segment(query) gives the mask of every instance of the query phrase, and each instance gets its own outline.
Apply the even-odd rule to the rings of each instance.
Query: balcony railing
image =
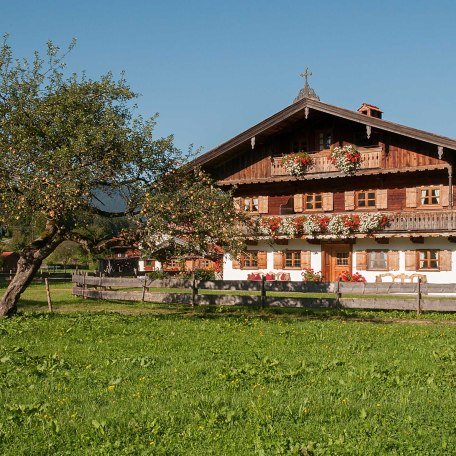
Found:
[[[409,233],[417,235],[431,233],[447,233],[456,236],[456,210],[438,210],[434,211],[406,211],[400,212],[378,211],[382,214],[389,216],[390,221],[388,226],[371,234],[386,235],[396,233]],[[323,215],[331,217],[338,215],[345,215],[364,214],[361,212],[347,212],[345,213],[333,212],[331,213],[316,213],[308,214],[304,213],[300,214],[281,215],[280,218],[287,218],[304,217],[309,216],[318,218]],[[279,237],[290,238],[286,234],[279,231]],[[278,217],[274,215],[259,216],[264,218]],[[356,235],[363,234],[356,231],[352,234]],[[242,232],[247,230],[241,229]],[[303,235],[304,238],[309,236]]]
[[[418,232],[451,231],[456,231],[456,210],[447,210],[445,211],[409,212],[404,212],[392,213],[390,226],[386,227],[383,231],[392,232]]]
[[[382,147],[375,147],[371,148],[357,148],[361,154],[361,165],[360,169],[371,169],[380,168],[381,164],[382,151]],[[312,154],[312,158],[314,159],[314,165],[308,170],[306,174],[312,174],[336,172],[340,171],[329,161],[330,151],[325,151]],[[273,157],[271,165],[271,176],[285,176],[290,175],[284,168],[281,163],[282,157]]]

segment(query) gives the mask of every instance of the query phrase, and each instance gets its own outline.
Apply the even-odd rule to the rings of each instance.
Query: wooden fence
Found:
[[[355,283],[333,282],[329,283],[311,282],[251,281],[191,281],[179,279],[153,280],[147,277],[127,278],[93,276],[77,274],[72,276],[73,294],[84,298],[162,303],[174,303],[194,305],[258,306],[269,307],[327,307],[355,309],[398,310],[433,311],[456,311],[456,284],[390,283]],[[306,293],[312,296],[296,296],[296,293]]]
[[[53,273],[40,271],[40,272],[36,274],[32,281],[34,283],[44,283],[47,278],[49,282],[56,283],[61,283],[59,282],[66,283],[71,282],[72,278],[72,274],[70,272],[66,273],[60,272],[62,273]],[[0,273],[0,283],[3,282],[9,283],[15,275],[15,271],[11,271],[7,273]]]

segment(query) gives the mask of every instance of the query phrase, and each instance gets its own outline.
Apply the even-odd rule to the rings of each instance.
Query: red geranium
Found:
[[[348,271],[343,271],[338,275],[338,280],[342,281],[343,282],[364,282],[365,284],[366,280],[365,277],[360,274],[357,272],[353,274]]]
[[[360,219],[359,215],[352,215],[350,216],[344,216],[343,219],[344,226],[348,228],[352,231],[356,231],[359,227],[360,223]]]
[[[281,225],[281,218],[279,217],[269,217],[261,219],[261,223],[273,236],[277,235]]]
[[[326,231],[327,230],[330,219],[330,217],[328,216],[323,216],[318,219],[318,223],[322,231]]]

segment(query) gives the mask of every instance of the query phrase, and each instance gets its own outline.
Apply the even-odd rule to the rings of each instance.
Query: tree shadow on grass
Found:
[[[390,324],[400,322],[412,322],[428,323],[451,322],[456,323],[456,318],[448,320],[442,320],[442,315],[424,314],[418,320],[414,312],[401,311],[355,310],[311,307],[289,308],[250,306],[224,306],[208,305],[192,307],[184,304],[162,303],[136,303],[124,301],[110,301],[66,299],[60,301],[54,305],[54,314],[60,316],[116,315],[126,317],[137,317],[172,320],[225,319],[235,320],[258,319],[265,321],[279,321],[290,324],[299,321],[344,321],[363,322],[379,324]],[[24,299],[20,301],[18,314],[30,316],[38,316],[49,315],[46,304],[42,301]]]

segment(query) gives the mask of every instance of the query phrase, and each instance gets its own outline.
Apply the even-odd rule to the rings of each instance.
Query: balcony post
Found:
[[[448,168],[449,178],[449,201],[448,199],[449,205],[449,209],[453,209],[453,182],[452,184],[453,176],[453,168],[451,164],[450,164]]]

